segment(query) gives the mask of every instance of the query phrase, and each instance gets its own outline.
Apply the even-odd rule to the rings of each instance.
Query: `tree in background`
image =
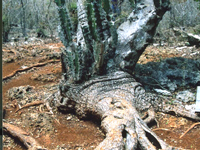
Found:
[[[200,12],[198,8],[199,8],[200,4],[199,0],[195,1],[196,0],[170,0],[171,2],[171,7],[170,11],[165,14],[163,18],[158,27],[157,32],[159,36],[160,37],[158,37],[161,41],[166,42],[169,44],[173,44],[177,45],[177,42],[180,42],[185,39],[179,36],[177,37],[173,30],[174,28],[185,29],[185,31],[191,33],[195,34],[199,34],[200,32]]]
[[[2,10],[3,13],[2,18],[2,25],[3,29],[2,32],[3,30],[2,34],[3,42],[8,42],[9,40],[8,36],[12,27],[13,22],[12,21],[11,17],[10,16],[12,15],[12,11],[14,10],[11,9],[13,4],[12,1],[2,1],[3,5]]]
[[[2,15],[3,23],[3,40],[4,42],[8,42],[11,38],[11,37],[15,37],[17,33],[17,37],[24,37],[30,36],[30,28],[33,32],[35,30],[36,32],[44,34],[43,35],[43,37],[48,37],[49,33],[51,37],[55,35],[56,29],[56,27],[58,23],[56,7],[55,2],[54,4],[52,0],[44,0],[46,1],[40,0],[28,0],[30,1],[22,0],[17,1],[7,0],[3,0],[2,6],[3,10],[3,17]]]
[[[8,42],[9,41],[8,36],[9,33],[11,28],[10,27],[10,23],[7,15],[5,14],[3,14],[2,19],[2,25],[3,29],[2,32],[3,30],[2,34],[3,42]]]
[[[22,16],[21,20],[22,32],[24,37],[27,36],[26,29],[26,25],[27,27],[26,22],[26,15],[25,8],[23,0],[21,0],[20,3],[21,3],[22,11]],[[27,5],[27,0],[26,3]]]
[[[153,94],[145,92],[140,83],[136,82],[132,75],[136,64],[139,58],[146,48],[152,41],[158,24],[169,7],[169,0],[164,0],[160,1],[154,0],[135,0],[135,7],[128,16],[126,21],[122,23],[118,27],[112,19],[112,11],[108,0],[77,0],[78,24],[77,33],[73,28],[69,11],[68,11],[65,0],[55,0],[60,20],[60,33],[61,39],[65,47],[62,52],[61,60],[62,64],[62,79],[60,82],[60,97],[57,102],[59,109],[71,112],[75,112],[80,118],[87,118],[92,116],[101,123],[102,130],[105,132],[106,136],[103,141],[96,149],[102,149],[109,150],[113,149],[118,150],[127,149],[129,150],[138,148],[151,150],[160,149],[178,149],[167,144],[162,140],[146,125],[155,119],[152,114],[156,111],[160,111],[165,113],[172,112],[178,115],[183,116],[197,120],[200,120],[200,117],[180,106],[171,105],[165,100]],[[148,111],[149,117],[142,119],[140,113]]]

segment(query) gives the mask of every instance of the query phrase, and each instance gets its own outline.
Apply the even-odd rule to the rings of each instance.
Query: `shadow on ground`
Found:
[[[137,64],[135,68],[134,75],[138,82],[142,83],[144,87],[147,91],[152,90],[156,88],[169,90],[173,92],[174,91],[178,88],[181,87],[195,87],[200,84],[200,60],[196,60],[179,57],[174,57],[172,58],[168,58],[164,60],[157,62],[149,62],[146,64]]]

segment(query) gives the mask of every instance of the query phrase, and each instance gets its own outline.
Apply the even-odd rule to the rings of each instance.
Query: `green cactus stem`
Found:
[[[58,8],[57,7],[58,11],[60,20],[61,31],[63,35],[63,39],[61,40],[66,41],[63,43],[67,43],[65,45],[66,47],[68,43],[72,41],[72,37],[73,33],[71,20],[69,14],[69,13],[66,6],[65,1],[66,0],[55,0],[55,2]]]
[[[96,41],[97,39],[96,25],[95,20],[96,22],[96,19],[94,15],[93,4],[92,5],[91,0],[89,0],[89,3],[88,1],[86,5],[87,9],[87,15],[88,23],[92,38]]]
[[[106,17],[106,13],[105,12],[102,8],[100,1],[96,0],[92,0],[94,8],[94,12],[96,20],[97,31],[99,38],[99,40],[103,41],[104,40],[108,38],[110,34],[109,33],[109,28],[108,21]]]
[[[89,26],[88,21],[87,15],[85,9],[85,8],[81,0],[78,0],[77,4],[78,16],[78,20],[81,27],[84,38],[86,44],[88,49],[92,52],[93,52],[93,44],[92,44],[93,42]]]

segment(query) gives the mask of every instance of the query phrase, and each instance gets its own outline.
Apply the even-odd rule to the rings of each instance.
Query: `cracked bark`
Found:
[[[118,38],[118,43],[114,46],[117,48],[113,50],[106,47],[104,54],[105,62],[101,67],[104,71],[101,76],[91,71],[96,69],[88,69],[93,66],[93,60],[90,65],[86,69],[90,71],[90,74],[85,74],[87,81],[83,80],[78,82],[72,80],[66,76],[70,67],[67,62],[67,56],[63,53],[61,61],[62,60],[63,76],[60,82],[60,95],[57,99],[57,105],[61,110],[68,111],[74,111],[81,118],[86,118],[91,116],[101,122],[101,126],[107,137],[96,148],[96,150],[104,149],[105,150],[120,150],[125,149],[130,150],[139,148],[143,150],[148,149],[148,150],[163,149],[167,150],[174,149],[178,149],[167,144],[156,135],[146,124],[150,122],[154,119],[154,111],[161,111],[167,113],[174,111],[175,114],[190,118],[200,121],[200,117],[178,106],[165,105],[166,100],[150,93],[146,93],[142,87],[142,85],[135,80],[131,74],[134,70],[135,65],[147,46],[152,40],[157,26],[162,17],[169,8],[169,0],[163,0],[158,2],[153,0],[136,0],[136,7],[129,16],[126,22],[122,23],[117,30]],[[77,33],[77,44],[82,51],[77,52],[83,54],[79,56],[84,57],[84,61],[89,57],[93,54],[88,55],[84,54],[89,52],[86,47],[83,34],[80,27],[84,25],[82,22]],[[142,120],[139,112],[147,111],[148,109],[149,117]],[[81,5],[82,0],[79,0],[79,5],[78,9],[84,9],[83,5]],[[104,43],[109,43],[110,38],[105,38]],[[77,12],[83,12],[85,11],[79,10]],[[85,19],[80,21],[86,21],[86,17]],[[91,57],[87,60],[92,60]],[[83,16],[84,12],[80,14]],[[110,55],[111,52],[114,55]]]
[[[200,118],[196,114],[192,114],[188,111],[183,108],[181,108],[174,106],[168,107],[165,105],[165,101],[157,96],[150,93],[145,93],[145,92],[140,83],[136,82],[134,78],[130,75],[122,71],[117,71],[119,72],[112,73],[108,75],[99,77],[95,79],[88,81],[83,84],[69,86],[61,83],[60,89],[62,97],[60,101],[58,101],[59,109],[66,111],[70,111],[74,109],[77,115],[81,118],[86,118],[92,115],[92,116],[98,120],[101,120],[101,129],[105,132],[106,136],[104,140],[95,150],[102,149],[109,150],[114,149],[118,150],[127,149],[136,149],[138,146],[142,149],[154,150],[155,149],[180,149],[171,146],[167,144],[156,135],[146,124],[152,121],[153,117],[147,118],[144,120],[141,119],[139,112],[149,110],[149,116],[153,116],[153,110],[158,111],[166,112],[175,111],[179,115],[180,115],[197,120],[200,120]]]

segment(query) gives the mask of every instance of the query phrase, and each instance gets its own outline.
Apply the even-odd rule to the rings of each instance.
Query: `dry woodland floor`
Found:
[[[3,101],[4,117],[3,121],[19,127],[28,133],[37,140],[40,144],[49,149],[58,150],[70,149],[77,150],[92,150],[103,140],[105,136],[100,129],[99,125],[89,120],[80,120],[73,114],[64,114],[58,111],[56,107],[52,107],[53,114],[51,114],[49,109],[43,104],[44,100],[50,101],[50,106],[54,106],[53,101],[50,96],[58,90],[59,79],[61,78],[60,48],[63,47],[62,43],[58,41],[35,39],[34,41],[25,43],[21,42],[3,44]],[[156,117],[157,123],[150,128],[165,141],[173,146],[196,150],[200,149],[200,126],[199,124],[194,125],[193,121],[183,118],[161,113],[157,113]],[[140,58],[139,63],[144,64],[151,61],[157,62],[170,57],[182,57],[194,59],[200,59],[200,49],[193,47],[182,47],[158,46],[152,45],[147,48],[145,52]],[[27,149],[18,141],[4,131],[3,140],[3,150],[22,150]],[[194,126],[185,134],[184,134],[193,124]],[[26,105],[30,103],[30,107]]]

